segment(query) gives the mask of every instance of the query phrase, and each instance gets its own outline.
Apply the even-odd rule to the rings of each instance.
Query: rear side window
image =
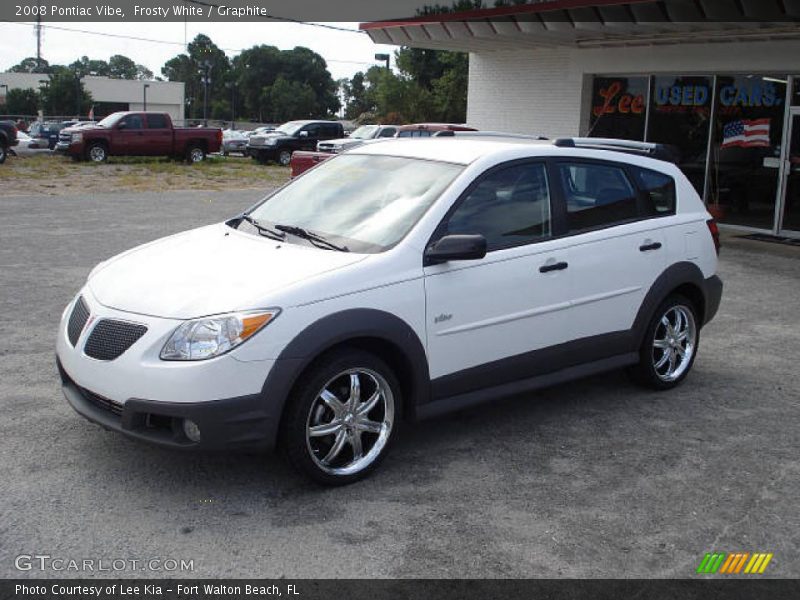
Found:
[[[124,117],[121,123],[125,123],[125,128],[130,130],[133,129],[143,129],[143,121],[141,115],[135,114]]]
[[[673,215],[676,211],[676,186],[675,181],[671,176],[652,170],[635,167],[634,171],[638,186],[644,193],[644,204],[646,213],[650,216]]]
[[[167,119],[165,115],[157,114],[148,114],[147,119],[148,129],[164,129],[168,128]]]
[[[638,218],[636,191],[622,168],[603,164],[581,163],[558,163],[558,171],[566,202],[568,228],[571,233],[606,227]]]
[[[397,132],[396,128],[390,127],[386,127],[388,128],[385,128],[380,132],[378,137],[383,138],[394,137]]]
[[[482,234],[487,240],[487,247],[489,251],[536,242],[549,237],[551,230],[549,189],[545,166],[540,163],[525,163],[504,168],[494,172],[484,178],[465,197],[448,219],[446,227],[447,234]]]

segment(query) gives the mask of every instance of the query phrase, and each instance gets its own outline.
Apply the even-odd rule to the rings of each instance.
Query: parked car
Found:
[[[345,137],[341,123],[333,121],[314,121],[302,120],[300,121],[292,121],[284,124],[274,131],[266,134],[251,135],[247,147],[248,155],[262,163],[273,161],[287,167],[290,163],[292,152],[298,150],[314,150],[320,140],[336,139]]]
[[[57,337],[57,363],[68,403],[85,418],[138,440],[181,449],[273,448],[279,443],[294,466],[318,482],[341,485],[363,477],[380,463],[396,438],[400,421],[428,418],[510,394],[517,394],[611,369],[628,367],[637,381],[659,390],[674,388],[687,377],[696,355],[701,328],[716,314],[723,289],[717,271],[718,231],[694,189],[676,165],[645,155],[657,155],[655,145],[620,141],[616,152],[581,140],[530,143],[444,139],[367,143],[317,167],[232,219],[145,244],[98,265],[63,314]]]
[[[220,151],[223,132],[218,128],[182,128],[174,127],[169,114],[154,112],[118,112],[110,115],[93,126],[85,126],[61,130],[56,150],[69,155],[78,160],[84,159],[96,162],[103,162],[110,156],[169,156],[185,158],[190,163],[203,161],[208,153]]]
[[[457,132],[476,132],[477,130],[466,126],[458,125],[421,123],[417,124],[398,126],[380,126],[394,131],[393,136],[378,135],[368,139],[359,139],[353,144],[348,144],[351,138],[346,138],[342,140],[333,140],[334,144],[329,145],[325,142],[318,143],[316,152],[310,151],[297,151],[292,154],[290,162],[290,175],[293,179],[309,169],[330,158],[335,154],[364,143],[372,143],[390,137],[434,137],[442,135],[452,135]]]
[[[318,152],[339,153],[348,149],[353,148],[368,140],[395,137],[399,126],[393,125],[363,125],[355,130],[347,137],[336,139],[319,141],[316,148]]]
[[[13,121],[0,121],[0,164],[4,163],[8,155],[10,149],[18,144],[18,130]]]
[[[63,123],[59,122],[42,122],[36,121],[30,127],[29,134],[32,138],[40,140],[39,146],[45,148],[54,149],[58,141],[59,133],[64,127]]]
[[[30,137],[29,135],[19,130],[17,136],[18,144],[9,150],[9,154],[23,157],[27,157],[39,154],[50,154],[50,149],[41,146],[41,141]]]
[[[248,137],[243,132],[234,130],[224,130],[222,140],[222,153],[226,156],[232,153],[238,153],[247,156],[247,149]]]
[[[407,137],[428,137],[435,136],[441,132],[470,131],[476,131],[476,129],[465,125],[438,123],[420,123],[416,124],[404,125],[399,127],[396,137],[402,138]]]

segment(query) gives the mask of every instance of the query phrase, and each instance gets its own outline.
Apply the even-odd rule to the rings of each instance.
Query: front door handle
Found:
[[[651,243],[647,243],[639,247],[639,250],[643,252],[657,250],[661,248],[662,246],[663,245],[659,242],[655,242]]]
[[[547,273],[547,272],[563,270],[568,268],[568,262],[559,262],[542,265],[538,270],[542,273]]]

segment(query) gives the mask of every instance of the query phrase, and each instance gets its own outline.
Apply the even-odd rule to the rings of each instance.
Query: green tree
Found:
[[[108,64],[108,76],[117,79],[125,79],[132,80],[137,78],[137,65],[133,60],[126,56],[117,54],[110,57]]]
[[[140,64],[136,64],[136,72],[135,79],[142,80],[153,80],[154,75],[153,71],[145,66]]]
[[[11,115],[34,115],[38,112],[40,100],[38,92],[30,87],[25,89],[12,89],[7,92],[4,112]]]
[[[317,97],[314,89],[307,83],[286,80],[281,74],[271,86],[264,88],[263,93],[265,102],[270,108],[269,119],[275,122],[283,122],[296,119],[306,119],[316,116]]]
[[[70,115],[78,116],[87,114],[92,105],[92,96],[85,88],[82,82],[76,76],[75,72],[65,66],[55,66],[49,76],[49,84],[44,87],[41,93],[44,110],[46,114],[63,116]],[[75,108],[79,108],[78,115]]]
[[[36,57],[27,57],[20,62],[9,69],[9,72],[20,73],[50,73],[50,66],[47,60],[41,59],[37,62]]]
[[[187,104],[186,114],[190,118],[197,118],[202,117],[203,111],[204,87],[203,80],[204,74],[208,71],[210,81],[208,94],[209,106],[209,117],[213,116],[210,112],[214,102],[227,97],[225,84],[230,78],[230,62],[223,50],[216,46],[210,38],[203,34],[198,34],[192,42],[187,47],[188,52],[178,55],[166,62],[161,73],[170,81],[181,81],[185,83],[185,96]]]
[[[90,59],[86,56],[84,56],[69,65],[69,69],[77,73],[82,77],[87,75],[108,76],[109,74],[109,63],[103,60]]]

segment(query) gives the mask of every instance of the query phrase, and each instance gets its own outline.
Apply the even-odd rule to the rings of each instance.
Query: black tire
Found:
[[[636,383],[652,389],[667,390],[678,386],[686,377],[691,370],[698,351],[700,339],[700,323],[695,305],[683,295],[673,294],[666,298],[655,311],[647,327],[639,352],[639,363],[628,370],[629,375]],[[687,333],[685,343],[680,340],[681,335],[677,331],[675,316],[680,313],[686,324]],[[663,320],[665,317],[678,335],[670,334]],[[685,354],[681,356],[677,345],[682,347]],[[674,359],[677,368],[672,369]],[[668,356],[672,351],[672,359]]]
[[[291,465],[297,470],[317,483],[334,486],[349,484],[366,477],[382,462],[397,436],[402,413],[401,389],[393,371],[377,356],[354,348],[341,348],[320,359],[303,374],[287,402],[281,429],[281,445]],[[335,397],[346,410],[350,403],[344,396],[351,393],[351,371],[357,372],[358,388],[370,401],[377,394],[381,399],[361,417],[352,417],[360,411],[353,408],[350,416],[338,417],[328,402],[321,400],[325,391],[336,390]],[[312,438],[311,432],[313,428],[336,426],[338,421],[339,431]],[[381,425],[380,434],[359,429],[359,422],[362,418],[372,425]],[[325,459],[332,454],[340,435],[346,440],[339,445],[340,449],[326,469]],[[361,459],[356,453],[351,436],[357,436],[362,450]],[[354,403],[365,408],[369,402],[362,400],[362,404]],[[313,426],[315,420],[319,425]]]
[[[0,144],[0,164],[2,164],[5,162],[9,152],[7,146],[3,145],[5,144]]]
[[[196,144],[192,144],[187,148],[186,155],[186,159],[187,163],[192,164],[198,163],[204,161],[206,157],[205,149],[201,146]]]
[[[108,151],[105,145],[99,142],[96,142],[89,145],[86,149],[85,155],[87,160],[98,163],[107,161],[108,157]]]
[[[279,153],[277,162],[282,166],[289,166],[291,159],[292,152],[288,150],[284,150]]]

